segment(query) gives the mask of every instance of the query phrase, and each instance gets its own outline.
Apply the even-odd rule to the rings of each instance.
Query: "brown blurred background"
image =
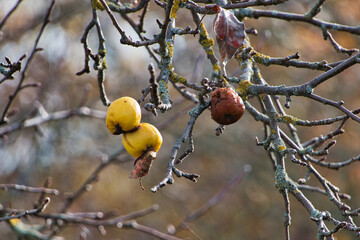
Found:
[[[134,159],[121,164],[114,164],[104,170],[90,192],[84,194],[69,210],[73,212],[98,211],[115,211],[119,214],[124,214],[159,204],[159,210],[137,220],[143,224],[165,232],[170,224],[176,225],[217,193],[248,164],[252,167],[251,173],[239,184],[234,187],[226,198],[208,213],[196,221],[189,224],[188,228],[175,236],[191,239],[284,239],[283,222],[284,206],[282,197],[274,186],[274,173],[270,162],[263,148],[255,145],[255,137],[263,138],[263,125],[247,114],[238,122],[228,127],[220,137],[215,136],[216,123],[211,120],[210,111],[205,111],[199,118],[194,129],[195,151],[178,167],[185,171],[201,174],[197,183],[175,178],[175,184],[166,187],[154,194],[149,189],[163,179],[173,144],[181,136],[189,118],[187,114],[183,114],[168,124],[167,128],[161,130],[164,141],[149,175],[143,178],[145,192],[140,189],[138,181],[128,179]],[[75,191],[96,167],[100,162],[101,155],[113,153],[121,147],[121,137],[111,135],[106,128],[104,120],[84,117],[73,117],[66,120],[42,124],[39,131],[28,129],[14,132],[0,140],[0,183],[14,183],[41,187],[48,176],[53,178],[53,187],[62,192],[53,198],[45,213],[53,213],[60,210],[66,192]],[[34,102],[39,101],[48,112],[77,108],[83,96],[84,89],[90,87],[90,94],[85,105],[90,108],[107,111],[100,101],[95,71],[79,76],[74,75],[83,68],[84,54],[80,39],[92,16],[89,1],[64,0],[57,2],[51,22],[47,27],[38,46],[45,49],[36,55],[27,73],[26,83],[39,81],[42,87],[26,89],[19,94],[11,108],[17,112],[9,121],[14,122],[31,116],[35,111]],[[276,57],[283,57],[299,52],[301,60],[334,62],[348,58],[345,54],[338,54],[328,41],[324,41],[320,29],[304,23],[261,18],[245,20],[246,26],[256,28],[259,36],[250,36],[253,47],[262,53]],[[145,49],[119,45],[120,37],[105,12],[98,12],[106,39],[108,69],[106,73],[105,89],[111,101],[126,94],[137,99],[141,96],[141,90],[148,86],[149,75],[146,67],[152,62]],[[30,52],[48,5],[47,1],[24,1],[2,29],[0,43],[0,58],[3,63],[6,55],[15,62],[22,54]],[[177,74],[198,82],[204,77],[209,77],[211,67],[195,36],[177,36],[175,42],[174,65]],[[316,88],[315,93],[336,101],[343,100],[347,108],[354,109],[360,106],[359,66],[354,66]],[[317,17],[327,21],[356,26],[360,24],[360,2],[356,0],[328,0]],[[358,184],[360,180],[360,163],[355,163],[338,171],[318,168],[321,173],[344,192],[352,195],[352,200],[347,203],[354,209],[359,207],[360,195]],[[323,72],[274,66],[268,67],[260,66],[262,74],[269,84],[295,85],[304,83]],[[349,121],[345,127],[346,133],[338,137],[336,146],[330,150],[329,161],[343,161],[359,154],[360,128],[355,122]],[[294,97],[288,113],[302,119],[314,120],[343,115],[337,109],[314,102],[302,97]],[[315,239],[317,228],[304,209],[294,198],[290,197],[292,214],[291,237],[296,240]],[[194,104],[185,100],[170,86],[170,93],[175,103],[172,109],[156,118],[143,110],[143,121],[159,126],[168,121],[175,114],[188,110]],[[0,190],[0,203],[14,208],[31,209],[38,196],[34,194]],[[150,236],[131,230],[107,228],[107,236],[101,236],[97,229],[89,227],[88,239],[154,239]],[[306,13],[316,1],[305,0],[288,2],[268,9]],[[145,28],[149,37],[158,32],[154,18],[163,19],[163,11],[152,2],[146,18]],[[299,135],[303,141],[325,134],[339,126],[335,124],[327,127],[298,127]],[[346,33],[332,31],[334,38],[343,46],[349,48],[360,48],[360,37]],[[17,72],[15,80],[9,80],[0,85],[0,111],[4,108],[9,95],[17,84],[19,77]],[[315,193],[304,192],[319,210],[336,210],[326,197]],[[83,227],[76,225],[71,225],[58,234],[68,239],[78,239]],[[187,10],[180,9],[177,23],[182,27],[195,27]],[[289,174],[294,180],[304,176],[305,169],[286,161]],[[17,239],[8,226],[3,221],[0,225],[0,239]],[[0,0],[0,20],[17,1]],[[118,18],[126,33],[136,39],[136,35],[128,24]],[[237,61],[231,60],[227,67],[228,73],[237,73]],[[91,49],[97,50],[97,37],[93,31],[89,40]],[[204,20],[211,37],[213,16],[208,15]],[[354,235],[343,231],[335,235],[340,239],[354,239]],[[319,186],[314,178],[308,183]],[[258,107],[256,100],[249,100],[253,104]],[[130,15],[137,20],[138,13]]]

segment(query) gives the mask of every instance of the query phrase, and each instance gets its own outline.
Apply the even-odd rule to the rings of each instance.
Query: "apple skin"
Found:
[[[227,87],[228,88],[220,88],[216,90],[212,93],[211,100],[211,116],[214,121],[222,125],[229,125],[234,123],[238,121],[242,116],[245,110],[244,104],[240,96],[231,88]]]

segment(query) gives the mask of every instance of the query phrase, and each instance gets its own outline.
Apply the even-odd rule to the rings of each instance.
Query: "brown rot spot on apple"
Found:
[[[230,88],[220,88],[212,93],[211,100],[211,115],[213,120],[220,124],[225,125],[233,124],[241,118],[244,112],[245,108],[242,100],[234,90]]]

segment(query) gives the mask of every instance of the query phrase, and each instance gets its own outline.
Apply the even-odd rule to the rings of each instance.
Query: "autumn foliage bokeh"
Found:
[[[124,152],[124,162],[112,165],[101,173],[97,182],[69,210],[78,212],[95,211],[114,211],[118,214],[124,214],[158,204],[159,210],[137,221],[166,233],[170,225],[175,225],[213,196],[248,164],[253,169],[244,180],[233,188],[227,197],[213,209],[179,233],[178,237],[192,239],[283,239],[283,199],[275,187],[273,170],[265,152],[255,144],[255,136],[262,136],[262,125],[245,112],[241,120],[227,127],[222,135],[216,137],[215,130],[218,126],[211,118],[209,110],[201,115],[194,129],[195,151],[180,165],[183,170],[201,174],[197,183],[175,178],[175,183],[154,194],[148,190],[160,181],[164,176],[172,146],[181,135],[189,118],[186,112],[196,105],[186,100],[175,89],[169,88],[170,94],[174,102],[172,109],[156,117],[144,110],[142,120],[158,127],[162,134],[164,141],[150,172],[142,181],[146,191],[141,190],[138,181],[129,179],[129,174],[133,166],[133,157]],[[121,137],[111,135],[106,128],[105,120],[85,117],[73,117],[60,121],[50,121],[35,128],[19,130],[0,139],[0,183],[15,183],[41,187],[48,176],[54,178],[52,187],[61,191],[61,195],[52,197],[46,212],[58,211],[66,193],[76,190],[96,167],[105,155],[111,154],[121,147]],[[12,107],[11,121],[17,121],[36,114],[35,102],[40,103],[47,112],[78,108],[79,104],[105,112],[106,108],[100,101],[95,71],[79,76],[74,74],[83,68],[84,54],[80,39],[91,17],[91,1],[62,0],[56,3],[51,23],[47,27],[38,46],[44,49],[36,54],[26,75],[26,82],[40,82],[41,87],[25,89],[18,95]],[[257,36],[249,36],[253,47],[261,53],[276,57],[287,56],[298,52],[303,60],[335,62],[344,59],[346,55],[337,53],[328,41],[324,41],[321,31],[310,25],[266,18],[244,20],[246,27],[254,27],[258,32]],[[106,39],[108,69],[106,73],[105,88],[110,101],[125,95],[137,99],[142,96],[141,90],[148,86],[149,74],[146,67],[153,61],[143,48],[135,48],[119,44],[119,36],[105,12],[98,12]],[[0,32],[0,52],[1,62],[6,55],[13,60],[30,51],[47,5],[47,1],[24,1]],[[196,82],[213,67],[206,61],[206,55],[192,35],[176,37],[173,64],[176,72]],[[360,105],[359,66],[353,66],[318,88],[316,93],[339,101],[343,100],[348,108],[352,109]],[[318,17],[328,21],[357,26],[360,18],[360,2],[355,0],[328,0]],[[338,171],[321,169],[322,174],[352,197],[351,204],[360,203],[360,163],[355,163]],[[271,84],[281,84],[296,85],[304,83],[322,72],[277,66],[261,66],[262,75]],[[345,160],[359,154],[360,128],[355,122],[350,122],[346,127],[347,134],[339,137],[340,141],[331,149],[332,159]],[[303,119],[314,120],[342,114],[333,108],[312,102],[305,98],[298,97],[293,99],[289,112]],[[316,228],[298,202],[292,201],[292,239],[301,240],[314,239]],[[0,203],[9,205],[13,208],[30,209],[38,197],[34,194],[10,191],[0,191]],[[147,235],[125,229],[107,228],[107,234],[102,236],[96,228],[88,227],[88,239],[153,239]],[[303,13],[311,7],[314,1],[290,1],[270,9]],[[360,48],[360,36],[335,31],[334,36],[341,45],[348,48]],[[304,139],[328,133],[333,128],[328,126],[300,127],[299,135]],[[0,85],[0,110],[4,107],[10,93],[16,84],[16,80],[8,80]],[[61,235],[67,239],[77,239],[82,229],[75,225],[62,230]],[[326,209],[335,208],[327,202],[326,195],[308,194],[311,200]],[[177,17],[179,26],[194,25],[188,12],[181,9]],[[0,239],[17,239],[5,223],[0,223]],[[15,2],[0,0],[0,20],[9,10]],[[238,74],[238,63],[233,59],[227,64],[227,71],[230,76]],[[147,17],[161,18],[162,11],[153,3]],[[146,32],[150,37],[158,30],[150,21],[145,23]],[[306,174],[289,164],[288,171],[299,178]],[[208,30],[212,28],[214,15],[208,15],[203,20]],[[130,36],[136,37],[127,23],[119,18],[119,22]],[[338,239],[352,239],[353,235],[344,231],[338,234]],[[96,36],[90,35],[89,44],[95,48],[97,41]],[[137,18],[136,12],[132,17]]]

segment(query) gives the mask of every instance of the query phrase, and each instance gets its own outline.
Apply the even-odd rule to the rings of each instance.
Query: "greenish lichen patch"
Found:
[[[167,93],[167,87],[168,89],[167,85],[164,80],[160,80],[158,84],[159,84],[159,88],[158,88],[160,96]]]
[[[168,41],[166,42],[167,52],[170,58],[171,57],[172,59],[173,55],[173,41]]]
[[[270,64],[270,56],[265,55],[257,52],[253,52],[256,54],[252,55],[252,56],[255,62],[261,63],[262,64],[266,66],[269,66]]]
[[[295,193],[299,190],[298,189],[294,181],[288,177],[287,173],[286,172],[281,165],[278,165],[276,170],[275,173],[275,184],[276,188],[278,188],[280,192],[284,192],[286,190],[289,192]]]
[[[178,9],[179,11],[180,4],[183,2],[180,0],[174,0],[173,6],[172,6],[170,14],[170,18],[175,19],[177,18],[177,14],[176,16]]]
[[[170,78],[173,82],[180,83],[184,84],[187,83],[187,82],[186,78],[180,76],[172,71],[171,70]]]
[[[307,94],[311,94],[313,92],[313,88],[309,85],[307,85],[306,88],[306,92]]]
[[[240,81],[238,85],[238,88],[235,90],[238,92],[239,96],[243,98],[243,100],[246,100],[247,99],[248,91],[249,87],[253,84],[250,81],[246,80],[244,81]]]
[[[205,51],[209,59],[211,58],[216,59],[214,51],[212,48],[214,45],[214,40],[211,38],[210,38],[208,33],[203,22],[199,26],[199,42]],[[218,78],[218,77],[220,74],[221,68],[217,60],[212,62],[213,66],[213,70],[211,76],[213,78]]]
[[[290,115],[284,115],[276,114],[275,117],[275,119],[279,122],[291,124],[297,125],[297,124],[299,120],[299,119]]]

